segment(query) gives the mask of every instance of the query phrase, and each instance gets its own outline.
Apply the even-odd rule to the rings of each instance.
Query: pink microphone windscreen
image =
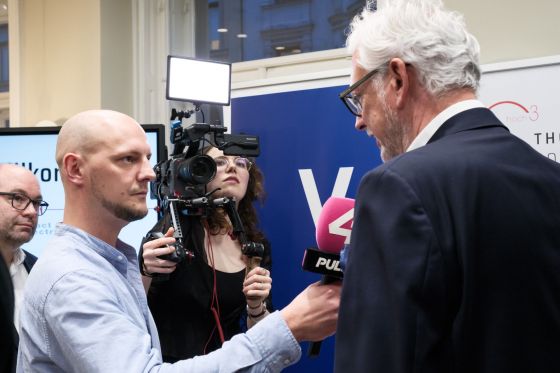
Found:
[[[355,199],[340,197],[330,197],[323,206],[317,222],[316,237],[318,247],[321,251],[338,254],[349,240],[351,230],[353,221]]]

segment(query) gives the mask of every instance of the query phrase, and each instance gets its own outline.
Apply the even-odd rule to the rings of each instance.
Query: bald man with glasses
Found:
[[[19,323],[18,312],[22,299],[23,289],[29,273],[37,258],[20,247],[32,239],[37,228],[38,216],[44,214],[49,204],[43,201],[38,180],[32,172],[20,166],[9,164],[0,164],[0,251],[10,273],[13,286],[15,303],[14,314],[14,324],[19,332]]]

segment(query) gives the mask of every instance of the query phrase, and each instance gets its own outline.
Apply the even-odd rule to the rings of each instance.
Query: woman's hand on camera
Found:
[[[159,274],[168,274],[174,271],[177,263],[159,258],[160,256],[172,253],[175,249],[172,245],[176,241],[173,236],[174,230],[171,226],[163,237],[146,242],[143,246],[143,258],[144,272],[147,274],[161,273]]]
[[[245,295],[247,300],[247,304],[250,309],[255,309],[260,307],[263,302],[270,294],[272,280],[270,276],[270,272],[264,268],[260,267],[256,267],[248,273],[243,284],[243,292]]]

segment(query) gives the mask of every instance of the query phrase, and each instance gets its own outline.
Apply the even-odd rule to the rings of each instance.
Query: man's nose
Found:
[[[35,205],[30,200],[30,202],[22,212],[23,215],[29,216],[29,215],[33,216],[38,215],[38,211],[39,207],[35,207]]]
[[[148,159],[145,159],[143,165],[141,172],[141,179],[151,181],[155,180],[156,176],[154,171]]]
[[[355,128],[360,131],[366,129],[365,122],[362,117],[356,117],[355,124]]]

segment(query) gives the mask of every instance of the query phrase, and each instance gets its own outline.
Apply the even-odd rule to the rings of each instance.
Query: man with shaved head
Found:
[[[244,334],[238,335],[211,354],[171,364],[162,363],[158,334],[148,307],[140,275],[136,250],[117,239],[120,230],[130,222],[144,217],[147,213],[146,197],[149,182],[156,177],[149,163],[151,152],[144,132],[136,120],[115,111],[95,110],[81,113],[71,118],[63,125],[58,138],[56,157],[65,191],[65,208],[63,222],[57,225],[54,237],[45,249],[28,281],[22,314],[22,330],[18,360],[18,372],[38,371],[43,372],[203,372],[216,371],[277,372],[297,361],[301,354],[298,340],[320,340],[333,333],[336,327],[340,290],[340,284],[319,286],[312,284],[282,310],[271,315]]]

